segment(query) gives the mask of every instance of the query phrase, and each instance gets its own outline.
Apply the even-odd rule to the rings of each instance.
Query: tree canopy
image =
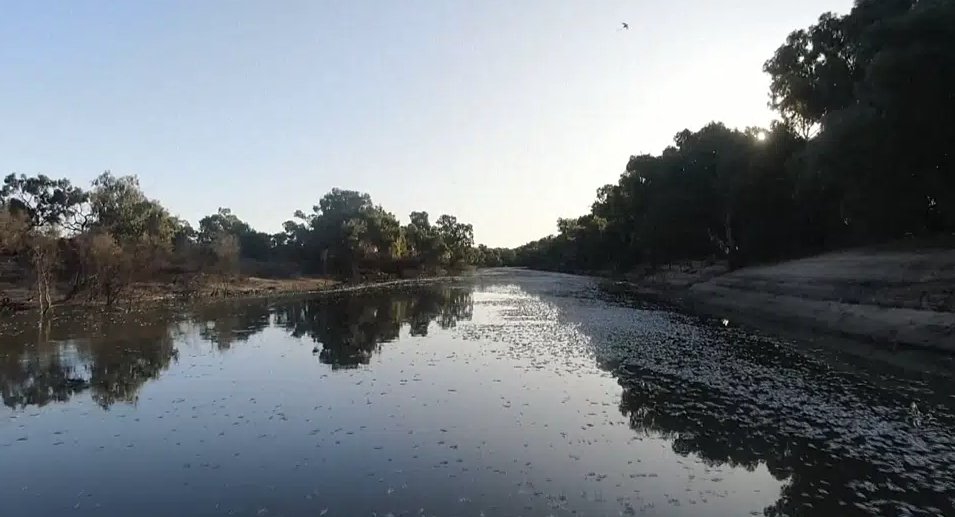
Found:
[[[301,274],[321,274],[353,279],[365,276],[425,274],[483,263],[487,255],[474,252],[472,226],[444,214],[433,227],[426,212],[412,212],[409,224],[402,226],[394,215],[373,202],[369,194],[336,188],[321,197],[308,214],[298,209],[279,233],[270,234],[256,230],[224,206],[199,221],[197,230],[144,193],[136,176],[115,176],[107,171],[96,178],[88,191],[72,185],[70,180],[12,174],[6,177],[0,193],[0,254],[18,259],[31,269],[44,305],[52,304],[50,293],[68,283],[67,298],[81,293],[113,304],[134,282],[179,282],[188,293],[193,281],[181,278],[214,275],[291,276]]]
[[[42,174],[31,177],[24,175],[10,174],[4,178],[2,187],[0,187],[0,207],[5,207],[9,212],[21,214],[32,227],[64,227],[70,230],[82,230],[86,222],[81,209],[88,199],[88,194],[81,189],[72,185],[68,179],[52,179]]]
[[[847,15],[825,13],[809,28],[795,30],[763,66],[771,78],[769,101],[782,120],[769,128],[730,129],[716,121],[696,131],[685,130],[675,135],[674,144],[658,155],[632,156],[617,183],[600,188],[590,215],[558,220],[558,233],[516,249],[516,264],[563,269],[610,269],[696,258],[725,257],[734,265],[798,255],[851,245],[955,231],[955,173],[953,169],[955,90],[955,3],[945,0],[859,0]]]

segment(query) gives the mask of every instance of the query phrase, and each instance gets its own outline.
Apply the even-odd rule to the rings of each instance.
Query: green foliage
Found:
[[[794,31],[764,66],[764,71],[771,75],[771,106],[779,112],[785,121],[801,129],[805,137],[830,111],[847,106],[852,100],[854,82],[858,73],[858,64],[847,43],[851,30],[845,19],[826,12],[819,19],[818,23],[807,29]]]
[[[794,31],[763,67],[771,77],[770,102],[784,120],[765,131],[754,127],[740,132],[714,122],[696,132],[682,131],[661,155],[632,156],[618,183],[600,188],[590,215],[558,221],[558,234],[517,248],[513,264],[569,270],[627,269],[639,264],[656,265],[684,259],[723,257],[735,265],[902,237],[955,231],[955,128],[950,119],[955,110],[955,3],[947,0],[859,0],[848,15],[823,14],[811,28]]]
[[[473,243],[473,230],[471,225],[460,223],[453,216],[443,215],[435,225],[431,225],[427,212],[411,212],[409,225],[402,227],[394,215],[375,205],[368,194],[334,188],[314,206],[310,215],[298,210],[294,219],[284,224],[285,233],[271,237],[272,241],[284,256],[293,257],[301,262],[307,271],[353,276],[364,270],[397,273],[404,267],[416,268],[457,267],[469,262]]]
[[[55,180],[41,174],[33,177],[10,174],[4,178],[2,188],[0,188],[0,207],[4,207],[10,212],[22,214],[31,228],[49,227],[57,229],[64,227],[70,230],[82,230],[82,207],[88,199],[88,194],[81,189],[72,185],[68,179]]]
[[[239,250],[238,257],[261,261],[269,260],[272,253],[272,237],[267,233],[255,231],[250,225],[240,219],[227,208],[219,208],[216,214],[204,217],[199,223],[199,230],[196,237],[200,244],[209,245],[226,236],[232,237]]]
[[[298,249],[298,255],[311,270],[324,273],[357,274],[362,265],[374,267],[397,257],[401,247],[400,238],[400,225],[393,215],[373,203],[368,194],[336,188],[324,196],[308,215],[300,211],[295,214],[298,221],[285,222],[286,237],[283,244]]]
[[[437,234],[445,249],[447,254],[446,263],[451,266],[455,266],[467,263],[469,257],[469,253],[473,244],[473,227],[469,224],[459,223],[456,217],[448,215],[442,215],[436,223]]]
[[[952,86],[955,82],[955,5],[950,1],[861,0],[849,14],[832,22],[843,27],[839,51],[853,68],[848,98],[829,102],[815,121],[821,125],[821,133],[810,142],[804,158],[806,163],[805,176],[817,182],[816,188],[827,193],[820,210],[824,210],[829,241],[860,242],[950,230],[955,226],[955,176],[952,149],[955,144],[955,130],[950,120],[955,108]],[[811,102],[811,95],[795,91],[781,97],[784,102],[794,104]],[[820,84],[830,81],[823,73],[813,76]]]
[[[490,248],[482,244],[473,249],[472,263],[480,267],[500,267],[515,264],[515,259],[514,250],[503,248]]]
[[[92,227],[95,231],[111,234],[119,243],[128,243],[148,241],[159,247],[170,246],[178,230],[177,222],[159,202],[148,199],[142,191],[137,178],[133,176],[114,177],[108,170],[93,181],[89,196],[94,220]]]
[[[257,231],[226,207],[200,220],[197,231],[187,221],[171,215],[162,205],[146,196],[135,176],[115,176],[107,171],[94,180],[89,193],[71,185],[70,180],[8,175],[0,192],[0,253],[22,257],[21,263],[31,267],[38,297],[46,310],[51,304],[56,283],[70,283],[67,298],[83,293],[111,304],[135,282],[168,280],[186,286],[187,293],[203,273],[232,275],[245,271],[267,276],[285,276],[301,273],[322,273],[354,278],[364,274],[402,274],[405,269],[415,270],[462,266],[474,260],[472,227],[446,215],[433,227],[426,212],[413,212],[410,225],[402,227],[395,216],[372,202],[368,194],[335,188],[323,196],[309,214],[296,210],[294,220],[286,222],[282,233],[272,235]]]
[[[425,267],[436,267],[447,258],[447,247],[438,233],[438,229],[431,225],[428,212],[412,212],[409,217],[410,221],[408,225],[404,227],[403,232],[406,245],[406,253],[414,261]]]

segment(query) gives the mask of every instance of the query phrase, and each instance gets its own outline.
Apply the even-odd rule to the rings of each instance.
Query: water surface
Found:
[[[0,515],[311,515],[529,515],[757,515],[950,514],[955,511],[955,383],[943,378],[869,364],[645,305],[589,278],[497,270],[466,281],[369,289],[312,297],[210,304],[187,310],[159,309],[114,315],[62,314],[41,325],[22,316],[2,321],[0,329]]]

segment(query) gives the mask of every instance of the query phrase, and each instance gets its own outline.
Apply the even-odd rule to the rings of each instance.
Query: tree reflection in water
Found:
[[[442,329],[454,327],[459,320],[470,320],[473,312],[472,294],[468,288],[449,286],[429,286],[410,289],[367,290],[321,297],[281,306],[275,310],[275,323],[286,329],[295,337],[309,337],[321,345],[320,361],[335,368],[352,368],[369,363],[373,354],[379,350],[379,344],[397,340],[402,325],[408,325],[411,336],[427,336],[430,324],[435,320]]]
[[[412,336],[426,336],[431,322],[436,321],[441,328],[452,328],[459,320],[472,318],[473,304],[469,288],[436,285],[404,289],[379,289],[326,295],[306,300],[270,304],[267,300],[251,300],[200,305],[187,314],[162,309],[129,313],[101,313],[55,318],[38,325],[23,315],[0,322],[0,389],[4,405],[14,409],[67,401],[74,395],[88,391],[95,402],[105,409],[118,402],[135,403],[142,385],[168,369],[178,356],[177,339],[191,332],[223,351],[263,331],[271,325],[284,329],[296,337],[308,336],[321,345],[320,360],[334,368],[352,368],[369,362],[381,343],[396,340],[402,326],[407,325]]]
[[[953,505],[955,450],[951,430],[955,423],[951,387],[932,385],[865,365],[856,371],[843,371],[796,347],[674,315],[637,314],[628,299],[601,294],[585,282],[581,291],[562,292],[551,277],[530,277],[519,284],[521,302],[547,305],[546,316],[589,336],[598,365],[615,373],[622,387],[620,409],[636,432],[667,437],[676,453],[697,457],[710,464],[754,469],[763,464],[775,478],[787,481],[778,500],[764,511],[769,515],[919,514],[919,507],[949,512]],[[444,330],[473,317],[472,285],[435,284],[402,288],[370,289],[283,301],[258,300],[207,304],[183,313],[166,310],[54,319],[40,326],[20,319],[0,320],[0,393],[7,407],[43,406],[84,392],[105,409],[116,403],[135,403],[145,382],[157,377],[177,360],[179,346],[196,338],[222,352],[272,327],[315,342],[320,361],[338,370],[367,364],[383,344],[397,339],[403,330],[412,337],[428,335],[433,323]],[[926,415],[918,422],[907,420],[907,408],[915,402]],[[519,311],[508,324],[519,325],[526,315]],[[936,392],[941,400],[926,398]]]
[[[96,314],[83,317],[54,319],[37,324],[16,319],[5,321],[0,346],[0,392],[7,407],[43,406],[51,402],[66,402],[74,395],[89,390],[94,401],[105,409],[117,402],[135,402],[142,385],[168,368],[178,355],[175,343],[179,328],[173,315],[166,310],[129,314]]]
[[[756,339],[735,342],[732,360],[752,366],[750,371],[758,371],[757,364],[775,363],[763,379],[756,375],[727,384],[700,382],[647,363],[627,362],[617,371],[622,390],[620,409],[635,431],[663,436],[672,442],[672,450],[682,455],[694,455],[711,464],[753,469],[764,463],[774,478],[787,481],[777,501],[763,512],[769,516],[797,515],[920,514],[920,508],[952,509],[951,471],[945,468],[955,454],[950,434],[945,429],[952,419],[943,413],[935,413],[933,425],[911,423],[904,412],[889,408],[905,408],[911,400],[880,389],[800,355],[789,355],[770,343]],[[802,382],[829,396],[830,408],[817,406],[821,401],[802,398],[797,391],[785,389],[787,382],[773,383],[767,379],[771,375],[788,376],[791,383]],[[720,345],[699,343],[700,347]],[[909,502],[918,500],[918,508]]]
[[[191,320],[198,329],[199,338],[212,344],[220,351],[227,350],[237,343],[245,342],[251,337],[268,328],[271,323],[271,308],[267,299],[254,299],[252,300],[237,300],[198,305],[191,312]]]

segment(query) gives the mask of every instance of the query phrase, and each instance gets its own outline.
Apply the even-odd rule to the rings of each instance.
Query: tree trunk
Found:
[[[733,233],[732,224],[732,212],[727,212],[725,216],[725,231],[726,239],[725,243],[727,251],[727,256],[728,264],[730,269],[736,269],[742,265],[739,262],[739,256]]]
[[[37,299],[39,310],[41,315],[45,313],[44,303],[43,288],[43,282],[42,277],[38,268],[36,281],[37,293]]]

